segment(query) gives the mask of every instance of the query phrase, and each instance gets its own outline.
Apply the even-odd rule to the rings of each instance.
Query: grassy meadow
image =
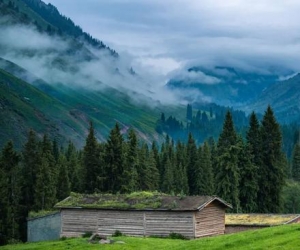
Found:
[[[108,250],[129,250],[133,249],[146,250],[161,250],[166,249],[179,250],[183,249],[187,250],[210,249],[212,250],[217,249],[243,249],[241,250],[249,249],[253,250],[258,249],[264,250],[265,249],[271,250],[276,249],[284,250],[291,249],[291,250],[300,248],[300,225],[295,224],[293,225],[286,225],[234,234],[205,238],[194,240],[177,240],[171,239],[149,238],[121,237],[114,238],[114,240],[122,241],[126,244],[101,245],[88,243],[86,238],[80,238],[34,243],[30,243],[4,246],[0,248],[2,250],[64,250],[68,249],[77,250],[103,249]]]

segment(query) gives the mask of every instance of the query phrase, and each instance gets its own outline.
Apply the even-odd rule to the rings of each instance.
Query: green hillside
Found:
[[[289,250],[299,249],[300,241],[299,233],[300,231],[300,225],[286,225],[270,228],[257,230],[234,234],[188,241],[184,240],[149,238],[119,237],[113,239],[126,242],[125,244],[103,245],[98,245],[88,244],[87,239],[81,238],[56,241],[23,244],[0,247],[3,250],[51,250],[60,250],[71,249],[75,250],[88,249],[105,249],[116,250],[120,249],[125,250],[129,249],[150,250],[166,250],[170,249],[177,250],[193,250],[200,249],[219,250],[223,249],[230,250],[250,249],[252,250],[265,249],[272,250],[274,249]]]
[[[8,140],[12,139],[17,147],[20,147],[26,139],[29,129],[34,129],[40,136],[45,133],[49,134],[52,138],[55,137],[62,142],[66,141],[65,133],[70,134],[72,133],[83,138],[83,131],[75,131],[71,128],[76,126],[77,122],[68,112],[68,109],[56,99],[52,98],[31,85],[17,78],[5,71],[0,70],[0,102],[1,106],[0,113],[0,120],[1,146]]]
[[[114,89],[108,89],[105,91],[94,91],[69,87],[63,84],[52,86],[41,80],[35,80],[35,87],[3,70],[0,70],[0,100],[1,106],[0,113],[1,123],[0,130],[1,136],[0,147],[8,140],[12,139],[18,148],[25,142],[29,129],[34,129],[40,136],[47,132],[52,138],[56,137],[58,141],[62,144],[69,140],[73,141],[78,147],[83,146],[90,121],[93,121],[97,133],[97,137],[100,141],[104,141],[109,132],[116,122],[119,122],[125,134],[129,127],[133,127],[142,139],[148,142],[155,140],[160,140],[162,136],[155,132],[155,124],[162,110],[172,113],[184,113],[184,107],[160,106],[154,108],[144,105],[133,104],[128,96]],[[14,71],[18,67],[14,65]]]

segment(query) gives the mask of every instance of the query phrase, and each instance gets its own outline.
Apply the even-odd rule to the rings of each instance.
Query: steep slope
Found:
[[[29,129],[34,129],[40,136],[44,133],[48,133],[52,138],[56,137],[59,141],[63,142],[67,139],[64,136],[65,131],[70,133],[71,128],[64,126],[58,127],[57,125],[58,121],[62,122],[68,119],[69,124],[73,124],[72,118],[57,100],[53,99],[29,84],[21,80],[2,70],[0,70],[0,120],[1,123],[0,128],[1,138],[0,143],[1,147],[8,140],[13,140],[16,146],[19,147],[23,144],[27,136]]]
[[[40,80],[35,80],[36,87],[31,85],[3,70],[0,70],[0,118],[1,122],[0,127],[0,147],[11,138],[18,148],[25,142],[29,129],[33,129],[41,136],[45,133],[49,134],[51,138],[55,138],[61,143],[71,140],[79,147],[83,146],[88,129],[90,120],[93,122],[97,131],[97,137],[100,141],[104,141],[110,130],[116,122],[120,123],[123,132],[125,135],[129,127],[133,127],[142,139],[148,142],[155,140],[160,140],[161,136],[155,132],[155,123],[161,111],[165,107],[157,107],[152,109],[147,106],[132,104],[130,100],[127,96],[116,90],[111,89],[105,92],[88,90],[68,87],[64,85],[58,85],[52,86],[44,81]],[[18,68],[15,64],[14,69]],[[165,110],[171,110],[170,107]]]
[[[255,110],[259,112],[263,112],[269,104],[274,110],[279,121],[283,123],[298,122],[299,124],[300,116],[300,74],[297,75],[287,80],[279,82],[266,89],[253,104],[249,105],[248,109],[250,112],[250,109]]]

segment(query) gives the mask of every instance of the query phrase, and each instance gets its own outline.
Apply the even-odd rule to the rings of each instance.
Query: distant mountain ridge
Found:
[[[284,81],[277,82],[277,83],[271,86],[262,92],[260,96],[251,104],[246,108],[261,112],[269,105],[272,106],[279,120],[283,123],[288,123],[295,122],[300,124],[300,73],[291,78]]]
[[[193,67],[189,68],[184,72],[177,75],[172,79],[167,84],[170,89],[177,90],[191,90],[201,92],[200,100],[194,100],[198,103],[201,99],[216,103],[220,105],[239,107],[242,103],[246,103],[255,99],[262,91],[278,81],[280,75],[272,74],[261,74],[238,69],[237,68],[222,66],[216,66],[211,68],[199,67]]]

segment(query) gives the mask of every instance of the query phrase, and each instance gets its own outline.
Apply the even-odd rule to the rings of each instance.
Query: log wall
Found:
[[[217,203],[219,202],[213,202],[198,212],[195,212],[195,236],[196,238],[200,237],[224,234],[225,230],[225,210]]]
[[[153,235],[160,236],[167,236],[172,232],[181,234],[190,238],[194,238],[193,216],[194,212],[151,211],[125,211],[103,210],[77,209],[62,209],[62,227],[61,236],[72,237],[80,236],[86,232],[96,232],[102,235],[112,235],[117,229],[126,235],[135,236],[149,236]]]

